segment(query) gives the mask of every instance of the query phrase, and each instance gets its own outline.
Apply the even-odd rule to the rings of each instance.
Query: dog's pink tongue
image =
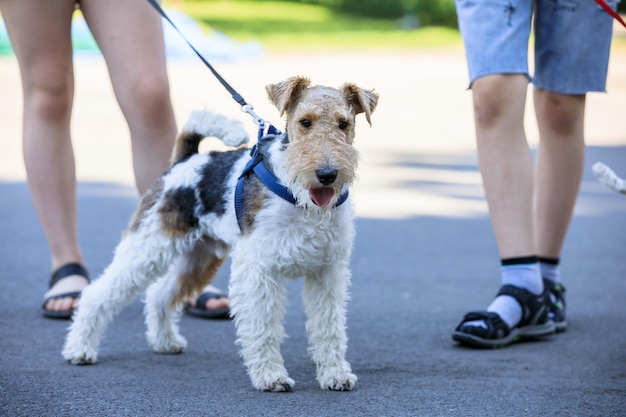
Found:
[[[334,188],[329,188],[323,187],[325,188],[311,188],[309,191],[311,197],[315,204],[321,207],[326,206],[330,201],[334,195]]]

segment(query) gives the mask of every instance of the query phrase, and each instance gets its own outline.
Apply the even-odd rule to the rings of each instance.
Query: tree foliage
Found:
[[[457,25],[456,14],[454,0],[285,0],[292,2],[322,5],[341,12],[369,17],[389,19],[390,18],[400,18],[408,16],[416,17],[420,26],[435,25],[454,27]]]

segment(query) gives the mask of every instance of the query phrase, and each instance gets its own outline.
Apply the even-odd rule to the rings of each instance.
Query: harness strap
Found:
[[[597,4],[598,4],[610,15],[620,23],[626,28],[626,23],[616,11],[603,0],[595,0]]]

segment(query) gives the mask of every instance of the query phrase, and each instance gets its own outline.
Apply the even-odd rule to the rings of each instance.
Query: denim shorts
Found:
[[[613,19],[594,0],[455,0],[460,30],[465,44],[471,85],[479,77],[492,74],[525,74],[537,88],[563,94],[583,94],[593,91],[605,91],[613,24]],[[533,23],[534,27],[534,76],[530,73],[528,60],[529,40]],[[615,9],[619,0],[610,0],[606,2]]]

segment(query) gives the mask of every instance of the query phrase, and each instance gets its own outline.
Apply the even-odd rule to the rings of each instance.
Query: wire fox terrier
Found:
[[[318,381],[322,389],[352,390],[357,380],[345,358],[347,348],[346,307],[350,277],[349,263],[354,236],[354,213],[351,204],[342,204],[355,177],[358,153],[354,146],[356,115],[363,112],[368,122],[378,102],[378,94],[347,82],[339,89],[311,85],[307,78],[295,77],[266,87],[270,100],[286,118],[286,132],[260,138],[251,159],[249,148],[239,148],[221,152],[198,153],[199,141],[212,135],[234,147],[248,140],[239,123],[208,112],[194,112],[177,139],[170,168],[144,196],[115,252],[114,259],[101,276],[84,290],[65,342],[62,356],[74,365],[96,363],[100,339],[114,315],[146,289],[145,312],[148,342],[157,353],[180,353],[187,347],[177,325],[184,300],[209,284],[229,254],[232,258],[229,294],[241,354],[254,388],[265,391],[292,391],[295,382],[289,377],[280,352],[280,344],[286,335],[282,324],[286,294],[284,281],[304,276],[303,300],[307,317],[310,356],[316,365]],[[273,176],[281,194],[263,183],[266,174]]]

